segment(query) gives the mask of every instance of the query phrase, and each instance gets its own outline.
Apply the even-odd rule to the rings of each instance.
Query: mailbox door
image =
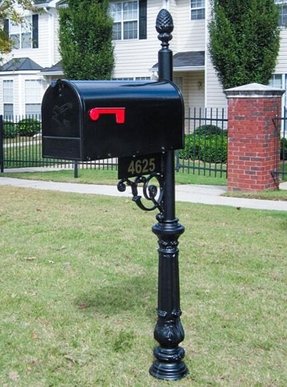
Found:
[[[82,146],[81,142],[83,122],[83,105],[80,97],[75,89],[67,86],[66,82],[55,82],[47,89],[42,102],[42,125],[43,147],[43,156],[48,157],[52,157],[71,160],[78,160],[82,159]]]

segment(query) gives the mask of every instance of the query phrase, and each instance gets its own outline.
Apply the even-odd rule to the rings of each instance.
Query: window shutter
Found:
[[[32,46],[33,48],[37,48],[39,47],[38,34],[38,15],[36,14],[34,15],[32,15]]]
[[[9,36],[9,21],[10,20],[6,19],[4,21],[4,31],[7,36]]]
[[[147,0],[140,0],[139,3],[139,39],[147,39]]]

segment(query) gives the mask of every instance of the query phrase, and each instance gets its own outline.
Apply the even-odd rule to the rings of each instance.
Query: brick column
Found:
[[[259,191],[269,189],[278,189],[278,180],[275,172],[278,167],[280,143],[279,140],[279,130],[281,121],[276,119],[276,117],[281,117],[281,99],[284,92],[282,89],[278,89],[254,83],[238,87],[225,90],[228,101],[228,162],[227,167],[228,187],[228,191]]]

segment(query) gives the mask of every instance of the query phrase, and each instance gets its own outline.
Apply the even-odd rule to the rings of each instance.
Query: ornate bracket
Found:
[[[162,214],[163,210],[162,205],[164,180],[162,175],[159,173],[154,173],[148,176],[139,175],[135,177],[133,181],[129,178],[119,180],[117,187],[120,192],[124,192],[129,185],[130,185],[133,197],[132,200],[136,203],[139,208],[145,211],[152,211],[158,209]],[[142,201],[143,198],[149,202],[152,206],[146,206]],[[139,195],[139,187],[142,183],[142,188],[143,196]],[[154,178],[157,182],[157,185],[151,183]]]

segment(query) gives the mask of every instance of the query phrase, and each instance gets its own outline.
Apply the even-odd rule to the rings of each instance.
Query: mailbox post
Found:
[[[184,339],[184,331],[180,319],[181,314],[180,303],[179,275],[178,262],[178,238],[184,232],[184,228],[178,221],[175,215],[175,179],[174,150],[168,150],[163,157],[163,175],[164,179],[163,192],[163,211],[157,217],[158,223],[154,226],[152,230],[158,237],[159,251],[158,310],[157,308],[158,318],[154,334],[159,345],[154,351],[155,360],[150,369],[150,373],[157,378],[171,380],[178,380],[185,376],[188,372],[186,365],[182,360],[184,357],[184,349],[177,345]],[[162,44],[162,48],[159,52],[158,58],[159,74],[159,80],[172,80],[172,52],[169,48],[169,42],[172,38],[171,32],[173,31],[173,21],[171,16],[167,10],[163,9],[158,15],[156,23],[156,29],[159,34],[158,37]]]
[[[189,372],[183,360],[185,352],[178,344],[185,338],[181,320],[178,257],[178,238],[184,231],[175,214],[175,178],[174,151],[183,147],[184,129],[184,109],[182,96],[179,90],[172,82],[172,52],[169,48],[169,42],[172,38],[173,22],[169,12],[164,9],[159,12],[156,22],[156,27],[162,47],[158,55],[159,81],[124,82],[118,81],[75,81],[59,80],[50,85],[42,100],[42,143],[43,157],[52,157],[77,161],[94,160],[118,156],[118,174],[119,178],[118,189],[123,192],[127,186],[131,186],[134,202],[142,209],[146,211],[157,209],[159,213],[156,217],[158,223],[151,229],[158,238],[159,249],[158,297],[157,320],[153,335],[159,344],[154,351],[155,360],[150,368],[150,374],[158,379],[171,380],[179,380]],[[139,186],[143,186],[143,194],[139,194]]]
[[[158,290],[158,304],[157,313],[158,317],[154,332],[154,336],[159,344],[154,350],[155,359],[150,369],[150,374],[156,378],[166,380],[178,380],[188,375],[188,370],[183,360],[186,351],[178,344],[184,340],[184,332],[181,321],[179,274],[178,255],[178,238],[184,232],[184,228],[179,222],[175,214],[175,157],[173,149],[169,149],[161,154],[162,163],[161,169],[147,177],[138,175],[135,180],[123,179],[117,184],[120,191],[126,190],[126,184],[132,187],[133,199],[139,207],[145,210],[159,209],[160,213],[156,216],[158,223],[153,226],[152,231],[158,238],[159,249]],[[171,15],[167,10],[162,9],[157,16],[156,27],[162,47],[158,55],[159,81],[172,81],[172,52],[169,48],[169,42],[172,38],[173,22]],[[144,198],[152,202],[152,206],[148,208],[142,203],[137,186],[142,182]],[[150,182],[154,179],[158,181],[159,189]],[[122,162],[119,158],[119,167]]]

